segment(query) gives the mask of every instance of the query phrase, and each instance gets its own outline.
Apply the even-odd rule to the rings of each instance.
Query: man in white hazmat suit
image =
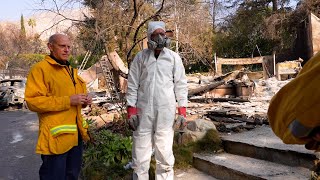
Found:
[[[160,180],[164,179],[168,180],[172,180],[174,176],[173,168],[174,164],[174,158],[172,149],[174,132],[173,127],[177,104],[178,106],[178,114],[186,118],[187,96],[188,92],[185,71],[182,61],[179,55],[173,51],[167,48],[170,43],[165,33],[165,23],[161,21],[153,21],[148,24],[148,48],[141,51],[136,55],[130,67],[128,79],[127,106],[128,118],[137,117],[138,121],[135,125],[133,135],[133,149],[132,153],[133,159],[133,163],[132,167],[134,170],[133,179],[145,180],[149,179],[148,173],[152,152],[152,148],[154,148],[156,163],[156,179]]]

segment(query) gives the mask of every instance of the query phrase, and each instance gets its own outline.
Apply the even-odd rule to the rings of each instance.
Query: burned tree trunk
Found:
[[[194,96],[199,94],[207,92],[225,83],[224,81],[217,81],[219,82],[215,82],[210,84],[206,86],[204,86],[194,89],[190,89],[188,92],[188,97]]]

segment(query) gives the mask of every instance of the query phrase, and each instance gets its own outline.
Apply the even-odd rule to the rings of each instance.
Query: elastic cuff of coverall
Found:
[[[183,116],[186,117],[186,107],[178,107],[178,114]]]
[[[137,108],[135,107],[128,106],[127,109],[127,118],[130,119],[132,115],[137,115]]]

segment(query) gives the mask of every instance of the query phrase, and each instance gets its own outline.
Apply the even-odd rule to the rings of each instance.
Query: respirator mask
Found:
[[[158,34],[147,42],[148,46],[149,49],[153,50],[158,49],[156,50],[161,50],[165,47],[169,47],[170,46],[171,40],[169,38],[164,35],[164,36],[160,34]]]

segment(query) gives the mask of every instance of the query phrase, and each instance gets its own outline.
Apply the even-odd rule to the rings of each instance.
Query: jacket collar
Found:
[[[58,60],[51,55],[46,55],[45,60],[51,64],[53,64],[63,66],[68,66],[71,64],[67,61],[64,61]]]

